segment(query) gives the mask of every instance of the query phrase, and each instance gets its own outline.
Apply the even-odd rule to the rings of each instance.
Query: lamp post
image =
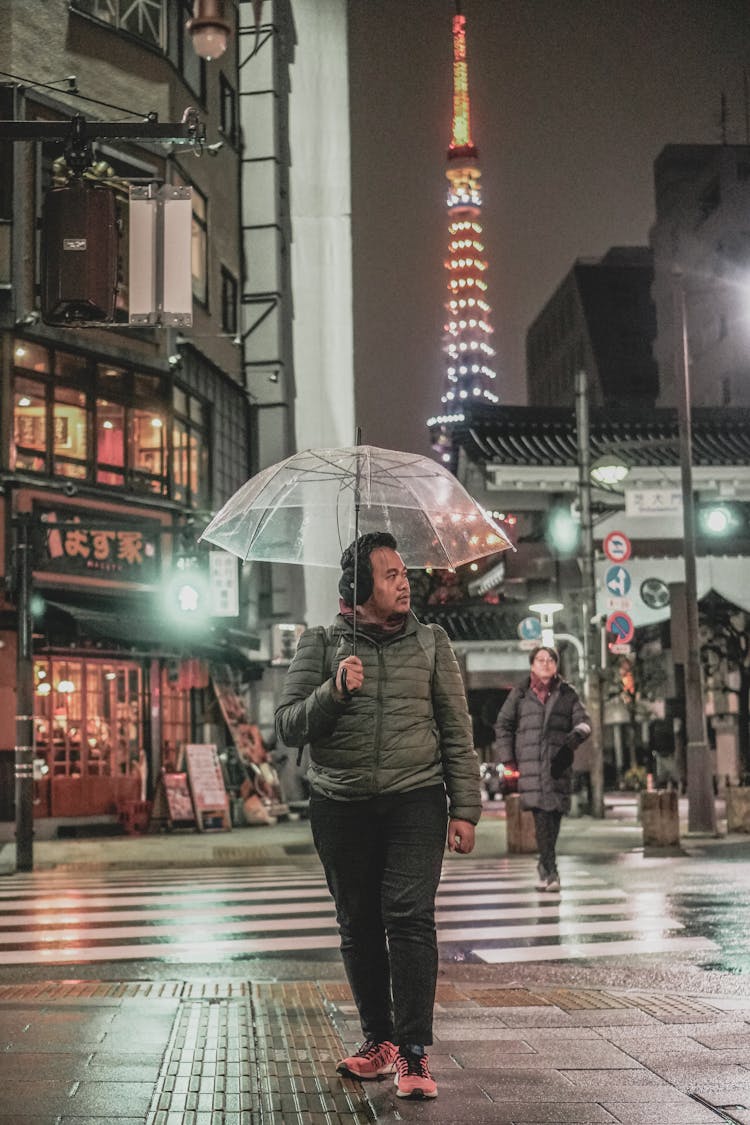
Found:
[[[596,594],[595,559],[591,497],[591,473],[588,379],[586,371],[580,368],[576,376],[576,423],[578,478],[578,493],[581,527],[581,573],[583,597],[584,691],[592,728],[590,739],[589,759],[591,790],[591,809],[593,817],[604,818],[604,780],[602,702],[600,656],[600,628],[597,616]]]
[[[682,274],[677,270],[674,275],[674,323],[680,327],[680,348],[675,347],[678,426],[682,492],[686,615],[685,698],[686,752],[688,809],[688,831],[717,835],[717,824],[710,753],[707,738],[700,655],[695,542],[695,516],[692,474],[692,436],[690,406],[690,368],[685,285]]]
[[[28,513],[17,513],[16,521],[16,596],[18,615],[16,676],[16,734],[15,757],[16,845],[16,870],[23,872],[33,871],[33,767],[34,745],[34,705],[31,600],[31,559],[30,518]]]

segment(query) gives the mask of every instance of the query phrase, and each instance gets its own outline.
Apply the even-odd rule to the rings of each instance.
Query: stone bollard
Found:
[[[725,791],[727,827],[727,832],[737,832],[750,833],[750,787],[740,786],[728,786]]]
[[[509,853],[537,853],[537,845],[533,815],[530,811],[521,811],[520,797],[515,793],[504,798],[506,814],[506,827],[507,849]]]
[[[643,830],[643,847],[669,847],[678,846],[680,842],[678,795],[675,790],[662,790],[658,791],[642,791],[640,797],[640,817]]]

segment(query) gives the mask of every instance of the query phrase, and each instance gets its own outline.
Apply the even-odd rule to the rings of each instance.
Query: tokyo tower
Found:
[[[491,309],[486,297],[487,284],[485,278],[487,266],[482,241],[479,153],[471,137],[470,105],[466,48],[466,19],[457,0],[452,24],[453,44],[453,112],[451,138],[447,153],[449,237],[448,254],[445,264],[448,276],[444,353],[446,361],[441,417],[428,420],[431,425],[461,420],[462,407],[467,401],[497,403],[499,398],[492,388],[496,375],[491,363],[495,353],[490,343],[493,330],[490,323]],[[450,440],[442,424],[437,432],[436,448],[446,462],[451,461]]]

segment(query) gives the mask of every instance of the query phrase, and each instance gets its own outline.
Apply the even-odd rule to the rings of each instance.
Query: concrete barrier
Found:
[[[680,845],[678,795],[675,790],[662,790],[660,791],[643,791],[640,796],[640,817],[643,830],[643,847],[672,847]]]
[[[728,786],[725,791],[727,826],[727,832],[739,832],[750,833],[750,787]]]
[[[533,815],[530,811],[521,811],[520,797],[515,793],[504,798],[506,813],[506,823],[507,849],[509,853],[535,853],[538,851]]]

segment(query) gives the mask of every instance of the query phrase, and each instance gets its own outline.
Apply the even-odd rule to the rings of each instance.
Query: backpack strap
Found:
[[[314,628],[316,633],[322,635],[323,641],[323,652],[320,676],[320,684],[324,683],[327,678],[326,673],[330,658],[329,654],[332,646],[332,627],[327,627],[319,626]],[[305,745],[298,746],[297,759],[297,768],[301,766]]]

